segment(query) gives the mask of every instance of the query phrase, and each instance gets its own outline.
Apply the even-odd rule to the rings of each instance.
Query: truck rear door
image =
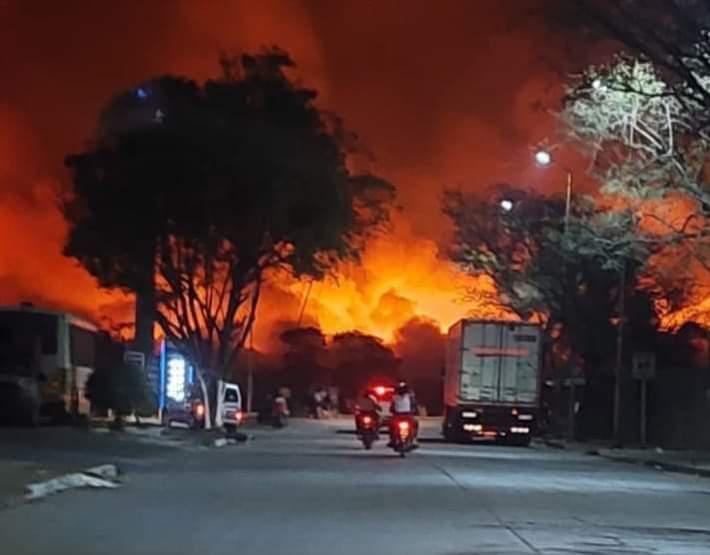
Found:
[[[476,322],[464,326],[463,352],[460,391],[461,400],[484,402],[494,402],[499,400],[499,380],[500,372],[498,351],[499,353],[501,342],[501,327],[494,323]]]
[[[500,387],[499,400],[506,403],[521,404],[533,404],[537,402],[539,385],[539,331],[536,327],[521,325],[514,326],[502,326],[501,331]]]
[[[472,322],[464,327],[464,344],[460,389],[460,396],[463,401],[521,404],[533,404],[537,402],[539,385],[538,377],[539,369],[539,331],[535,326],[515,324],[505,324],[498,322]]]

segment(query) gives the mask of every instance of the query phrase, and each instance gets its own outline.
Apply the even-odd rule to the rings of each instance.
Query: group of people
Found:
[[[330,417],[331,414],[334,409],[334,403],[328,391],[322,387],[318,387],[312,392],[310,400],[310,408],[311,416],[316,419],[321,419]]]

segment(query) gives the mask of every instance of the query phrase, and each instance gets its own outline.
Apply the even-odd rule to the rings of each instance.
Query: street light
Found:
[[[575,377],[570,366],[568,369],[570,393],[569,392],[568,415],[568,435],[570,439],[574,439],[575,419],[575,403],[576,399],[575,390]],[[565,277],[564,296],[562,311],[565,322],[565,328],[568,328],[571,317],[571,298],[570,300],[571,289],[569,271],[565,260],[564,273]],[[567,175],[563,234],[566,236],[570,217],[573,180],[573,172],[569,169],[565,167]],[[550,150],[541,148],[535,152],[535,160],[539,166],[544,168],[552,166],[554,161]],[[558,376],[556,387],[556,395],[559,405],[558,410],[561,414],[562,405],[561,401],[562,397],[562,376]]]
[[[502,199],[499,204],[500,208],[505,212],[509,212],[513,209],[514,205],[513,201],[509,199]]]
[[[592,81],[591,85],[594,90],[601,91],[606,91],[607,87],[601,79],[597,78]]]
[[[565,204],[564,225],[565,233],[567,230],[571,208],[571,201],[573,182],[573,174],[570,169],[566,169],[567,176]],[[538,149],[535,154],[535,160],[540,167],[548,167],[552,165],[554,161],[551,152],[546,149]]]
[[[545,167],[550,165],[552,161],[552,157],[549,151],[542,149],[535,152],[535,159],[538,165]]]

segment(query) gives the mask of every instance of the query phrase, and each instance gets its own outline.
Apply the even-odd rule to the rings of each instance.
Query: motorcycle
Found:
[[[378,427],[379,429],[379,418],[376,412],[361,412],[356,415],[356,429],[358,437],[362,442],[366,450],[370,450],[375,441],[379,438]]]
[[[415,424],[411,418],[394,417],[391,427],[391,440],[390,445],[395,452],[399,453],[400,457],[404,458],[407,453],[415,449]]]

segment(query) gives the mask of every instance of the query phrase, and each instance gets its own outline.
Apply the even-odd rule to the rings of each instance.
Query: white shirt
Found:
[[[413,409],[412,396],[407,393],[402,395],[398,394],[395,394],[392,399],[392,403],[391,412],[395,414],[409,413],[413,413]]]

